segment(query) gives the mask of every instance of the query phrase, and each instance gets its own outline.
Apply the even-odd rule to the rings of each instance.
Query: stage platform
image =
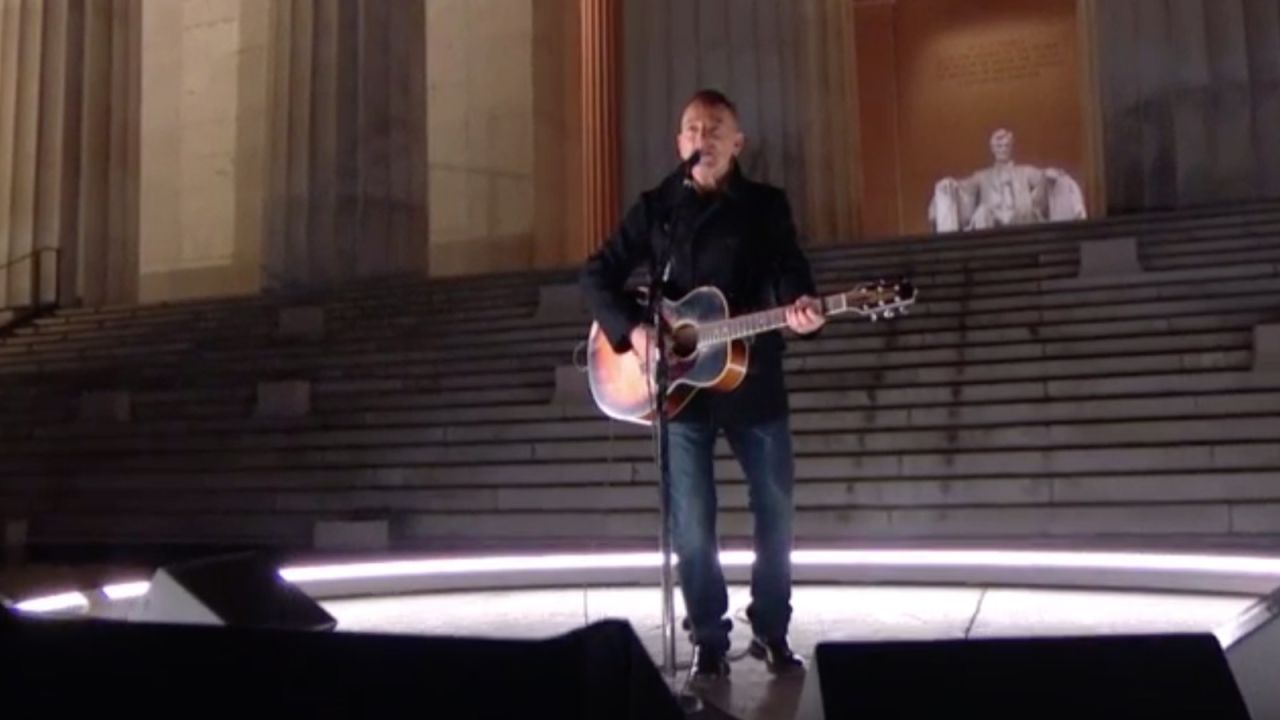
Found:
[[[903,640],[1080,635],[1213,630],[1228,624],[1256,599],[1252,596],[1170,593],[927,586],[851,586],[807,585],[795,588],[792,639],[797,649],[810,658],[816,643],[826,640]],[[660,595],[656,588],[611,587],[444,593],[327,601],[323,606],[338,619],[340,631],[539,638],[562,633],[603,618],[624,618],[630,621],[657,664],[661,662]],[[775,680],[758,660],[740,656],[750,638],[742,613],[749,600],[748,587],[733,586],[729,603],[735,619],[730,680],[698,692],[712,705],[736,718],[759,720],[789,720],[798,716],[803,679]],[[675,684],[683,682],[689,656],[689,645],[682,636],[678,643],[681,670]]]
[[[1226,645],[1243,613],[1280,585],[1280,556],[1246,551],[1193,552],[1041,549],[918,549],[800,550],[793,556],[796,578],[791,639],[797,650],[809,658],[820,641],[870,641],[1198,632],[1215,632]],[[661,665],[660,592],[656,585],[656,553],[597,554],[355,558],[283,565],[278,573],[306,591],[338,620],[338,632],[546,639],[606,618],[629,620],[657,665]],[[749,601],[750,552],[730,551],[721,555],[731,587],[729,609],[735,620],[730,679],[698,693],[730,717],[769,720],[805,717],[801,707],[804,679],[774,680],[760,663],[744,654],[750,634],[743,614]],[[80,578],[79,590],[35,597],[36,586],[11,594],[24,612],[125,619],[149,588],[144,570],[98,570],[92,576],[109,582]],[[678,641],[678,672],[667,679],[678,691],[686,674],[690,647],[682,634]],[[684,616],[677,594],[677,615]]]

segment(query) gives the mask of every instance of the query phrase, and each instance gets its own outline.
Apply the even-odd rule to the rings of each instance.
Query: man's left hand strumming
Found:
[[[786,309],[785,314],[787,325],[794,332],[801,335],[807,335],[815,332],[825,325],[826,319],[822,313],[820,300],[811,296],[806,295],[799,298],[790,306]]]

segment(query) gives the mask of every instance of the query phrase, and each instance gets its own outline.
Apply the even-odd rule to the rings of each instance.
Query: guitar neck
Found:
[[[753,313],[701,325],[698,329],[698,346],[715,345],[746,338],[786,327],[786,306]],[[833,315],[848,310],[848,299],[843,293],[820,298],[823,315]]]

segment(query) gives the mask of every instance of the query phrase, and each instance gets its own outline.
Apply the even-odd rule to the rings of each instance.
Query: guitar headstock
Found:
[[[880,319],[889,319],[908,314],[908,308],[915,303],[917,292],[909,280],[901,278],[896,280],[881,279],[873,283],[863,284],[851,290],[831,297],[827,299],[828,313],[853,312],[874,322]]]

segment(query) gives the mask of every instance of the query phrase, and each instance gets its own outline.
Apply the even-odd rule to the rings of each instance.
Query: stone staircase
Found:
[[[259,297],[165,305],[58,311],[0,338],[0,515],[9,543],[47,552],[116,548],[264,546],[292,550],[650,547],[655,541],[657,489],[648,430],[604,420],[585,397],[585,378],[570,367],[586,328],[569,272],[445,281],[390,279],[307,297]],[[820,288],[828,292],[883,275],[910,274],[922,292],[912,316],[887,323],[833,322],[816,340],[792,341],[788,360],[797,454],[797,538],[809,547],[918,541],[1015,542],[1116,540],[1149,544],[1276,544],[1280,532],[1280,205],[1256,205],[982,235],[896,241],[812,252]],[[720,449],[721,532],[729,545],[749,536],[751,524],[740,471],[724,446]]]

